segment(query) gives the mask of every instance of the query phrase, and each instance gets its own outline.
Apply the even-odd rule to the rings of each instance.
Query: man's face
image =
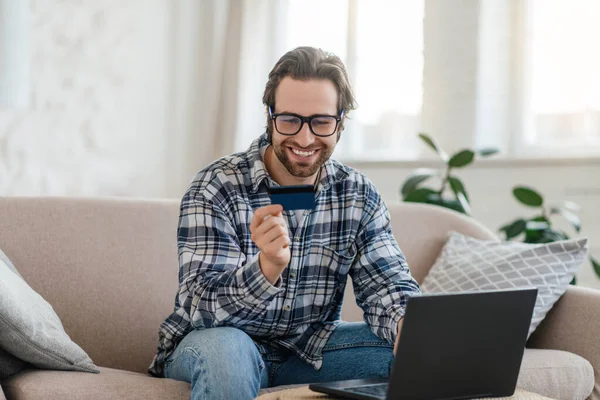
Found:
[[[335,148],[338,138],[337,132],[328,137],[318,137],[311,132],[308,123],[304,123],[301,130],[294,136],[281,135],[275,128],[273,120],[271,121],[273,150],[279,161],[291,175],[300,178],[307,178],[315,175],[322,165],[329,159]],[[305,81],[295,80],[290,77],[285,77],[280,82],[275,93],[275,108],[272,113],[294,113],[306,117],[317,114],[337,115],[338,94],[335,85],[329,80],[309,80]]]

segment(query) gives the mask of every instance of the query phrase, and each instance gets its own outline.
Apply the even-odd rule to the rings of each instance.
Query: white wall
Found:
[[[54,0],[30,0],[30,33],[32,98],[30,106],[24,110],[0,108],[0,195],[109,195],[164,196],[168,175],[165,149],[168,143],[167,119],[169,66],[169,2],[162,0],[120,0],[66,2]]]

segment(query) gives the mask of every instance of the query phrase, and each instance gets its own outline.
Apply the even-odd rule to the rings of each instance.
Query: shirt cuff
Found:
[[[236,272],[236,276],[238,287],[244,287],[247,296],[245,300],[250,303],[257,304],[263,304],[272,300],[276,295],[284,290],[281,286],[281,277],[274,285],[270,283],[261,270],[259,262],[259,253],[249,259],[251,260]]]
[[[400,320],[404,317],[405,313],[405,308],[401,307],[397,307],[399,308],[394,308],[389,310],[388,312],[390,317],[391,323],[392,326],[390,328],[392,336],[392,343],[395,343],[399,333],[398,330],[398,324]]]

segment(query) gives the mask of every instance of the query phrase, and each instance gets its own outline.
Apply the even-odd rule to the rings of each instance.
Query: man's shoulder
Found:
[[[355,190],[363,191],[371,193],[378,195],[378,191],[374,183],[363,173],[358,170],[343,163],[335,159],[331,159],[331,164],[333,168],[339,175],[343,177],[339,182],[345,182],[347,187],[348,182],[357,189]]]
[[[250,168],[247,157],[247,153],[240,152],[217,159],[197,173],[188,188],[188,194],[195,196],[200,195],[209,200],[220,193],[224,189],[234,189],[238,190],[247,184]]]

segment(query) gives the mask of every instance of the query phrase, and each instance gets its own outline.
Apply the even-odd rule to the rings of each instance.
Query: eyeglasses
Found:
[[[336,131],[339,124],[344,114],[344,110],[341,111],[340,116],[335,116],[322,114],[314,115],[307,117],[292,113],[280,113],[274,114],[271,107],[269,107],[269,113],[270,117],[274,122],[275,128],[281,135],[292,136],[298,133],[302,128],[305,122],[309,125],[311,132],[315,135],[321,137],[327,137],[333,135]]]

